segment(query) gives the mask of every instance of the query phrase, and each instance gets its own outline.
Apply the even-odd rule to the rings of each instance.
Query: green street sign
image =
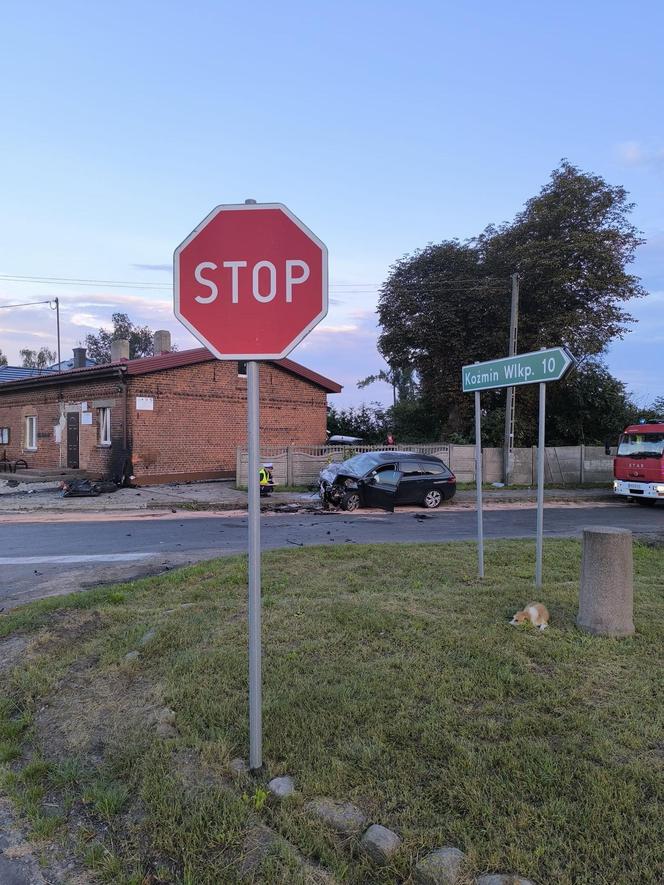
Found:
[[[557,347],[470,365],[462,367],[462,392],[469,392],[560,380],[576,361],[564,347]]]

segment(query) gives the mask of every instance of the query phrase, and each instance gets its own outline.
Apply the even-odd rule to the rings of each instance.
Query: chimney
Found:
[[[111,342],[111,362],[116,362],[120,360],[129,360],[129,339],[117,339],[112,341]]]
[[[73,369],[84,368],[86,365],[86,348],[81,347],[77,347],[73,349]]]
[[[171,352],[171,335],[169,331],[165,330],[157,330],[154,334],[153,352],[155,356],[161,354]]]

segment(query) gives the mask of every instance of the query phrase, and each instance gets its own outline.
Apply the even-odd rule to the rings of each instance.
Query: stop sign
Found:
[[[176,249],[174,255],[174,310],[177,318],[219,359],[279,359],[285,357],[328,312],[327,247],[283,204],[246,204],[217,206]]]

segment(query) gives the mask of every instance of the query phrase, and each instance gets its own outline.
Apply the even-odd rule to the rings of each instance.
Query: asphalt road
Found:
[[[0,523],[0,607],[8,608],[33,598],[160,571],[167,567],[247,550],[247,522],[244,516],[199,516],[191,517],[117,519],[100,521]],[[399,542],[441,542],[476,538],[476,515],[473,510],[445,509],[434,512],[296,514],[271,514],[262,519],[262,545],[264,549],[327,544]],[[548,506],[545,511],[545,534],[550,537],[576,536],[585,526],[606,525],[630,529],[637,534],[664,534],[664,505],[649,509],[617,501],[604,506]],[[484,513],[484,538],[533,538],[537,516],[534,506],[509,509],[491,510]]]

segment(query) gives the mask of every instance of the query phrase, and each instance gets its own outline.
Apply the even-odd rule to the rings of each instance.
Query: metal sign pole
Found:
[[[537,477],[537,527],[536,550],[536,568],[535,585],[539,588],[542,584],[543,525],[544,477],[545,433],[546,383],[539,383],[539,421],[538,444]]]
[[[259,421],[259,361],[247,361],[248,501],[248,614],[249,648],[249,767],[253,770],[262,768],[262,693],[261,670],[261,576],[259,464],[260,454]]]
[[[484,558],[483,525],[482,486],[482,465],[481,430],[480,392],[475,390],[475,456],[476,490],[477,526],[478,548],[478,573],[480,578],[484,578]]]

